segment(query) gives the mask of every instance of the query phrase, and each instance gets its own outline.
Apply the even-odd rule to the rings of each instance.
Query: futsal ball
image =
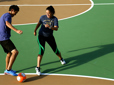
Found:
[[[22,82],[24,82],[26,79],[26,75],[23,73],[19,73],[17,77],[17,81]]]

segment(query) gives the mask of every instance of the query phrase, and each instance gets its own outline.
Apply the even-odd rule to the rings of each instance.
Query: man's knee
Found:
[[[19,54],[19,51],[16,49],[15,49],[10,52],[13,54]]]

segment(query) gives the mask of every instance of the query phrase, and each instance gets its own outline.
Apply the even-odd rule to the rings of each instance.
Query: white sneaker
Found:
[[[60,61],[62,65],[66,64],[65,60],[63,59],[61,60]]]
[[[36,69],[36,74],[40,76],[41,75],[40,68],[37,68],[36,66],[35,71]]]

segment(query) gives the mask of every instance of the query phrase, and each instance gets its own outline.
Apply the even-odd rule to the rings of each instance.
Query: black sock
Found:
[[[63,61],[63,58],[60,59]]]
[[[37,67],[39,71],[40,71],[40,67]]]
[[[9,71],[11,70],[6,70]]]

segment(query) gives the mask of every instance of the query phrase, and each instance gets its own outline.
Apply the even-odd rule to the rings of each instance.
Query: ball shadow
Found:
[[[25,82],[29,82],[41,79],[47,76],[45,75],[43,75],[39,76],[37,75],[26,79]]]

